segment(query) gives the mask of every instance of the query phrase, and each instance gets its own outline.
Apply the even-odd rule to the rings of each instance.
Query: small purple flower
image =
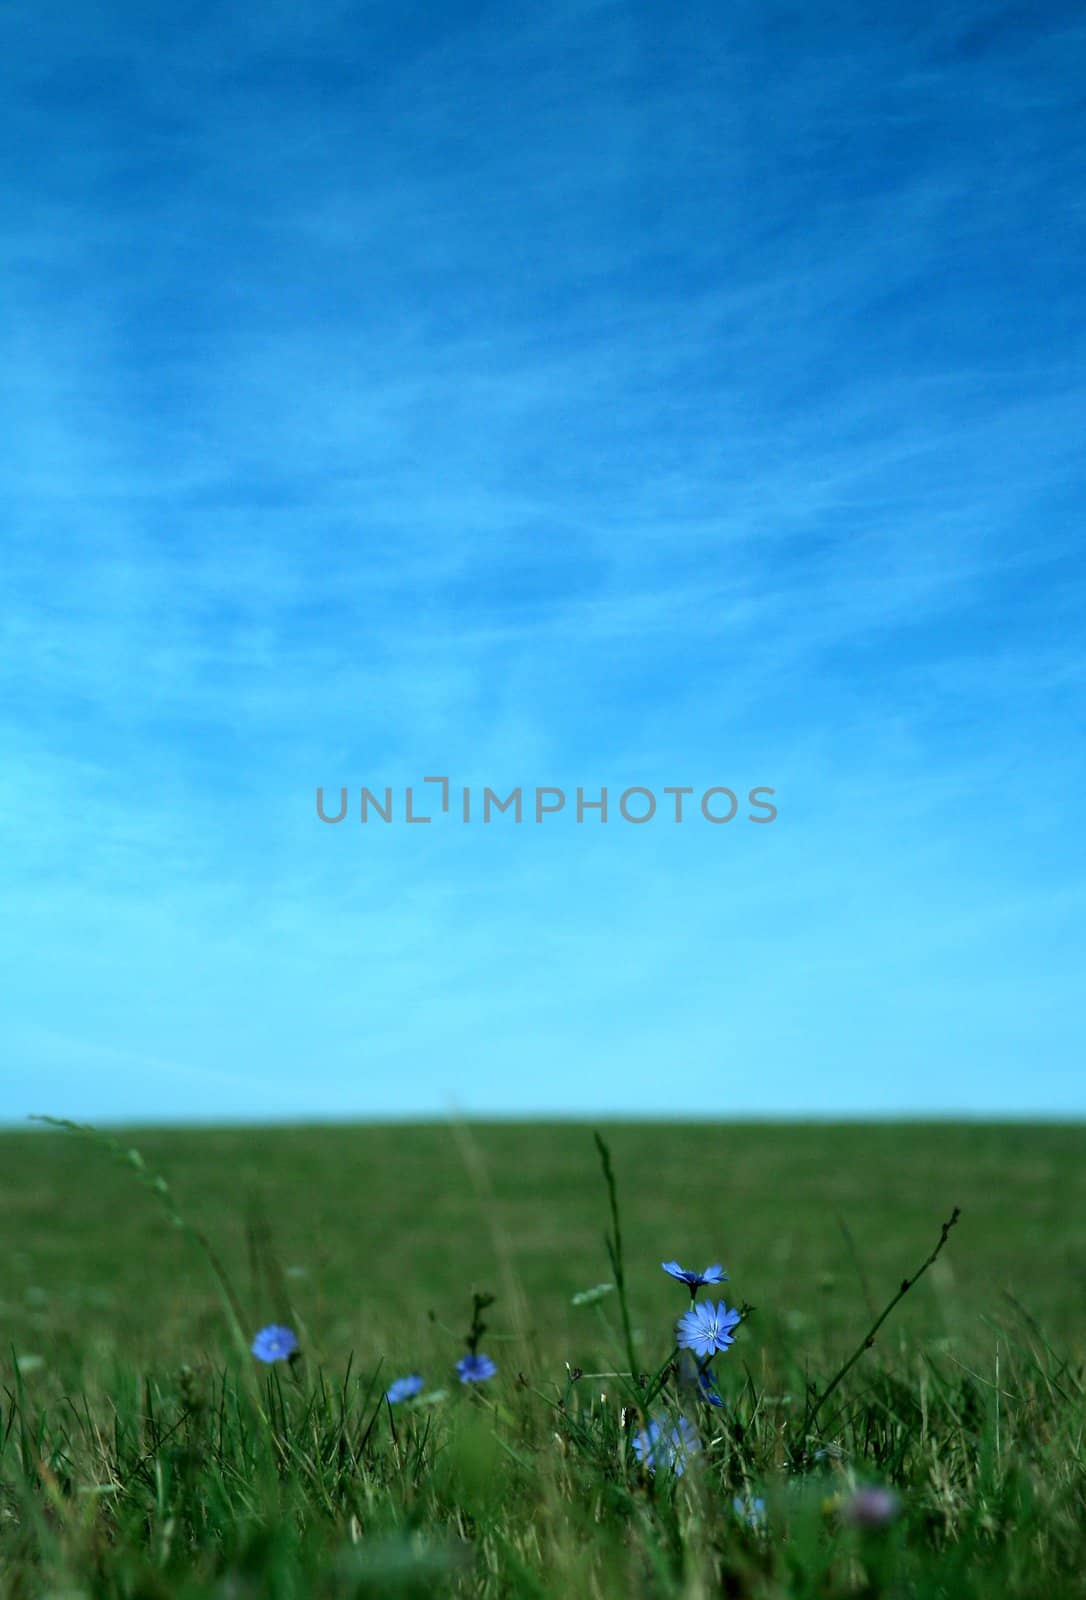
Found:
[[[857,1489],[840,1504],[839,1513],[843,1520],[855,1527],[869,1529],[885,1527],[896,1518],[902,1506],[898,1496],[891,1490],[875,1486],[868,1486]]]
[[[676,1424],[667,1428],[655,1419],[648,1422],[647,1427],[636,1434],[632,1441],[633,1449],[641,1464],[655,1474],[658,1467],[672,1470],[676,1476],[682,1476],[690,1454],[702,1448],[694,1425],[684,1416],[680,1416]]]
[[[495,1376],[498,1370],[495,1363],[485,1354],[468,1353],[457,1362],[456,1369],[462,1384],[480,1382]]]
[[[676,1337],[679,1347],[693,1350],[696,1355],[705,1358],[711,1357],[719,1350],[724,1350],[734,1342],[732,1331],[741,1320],[738,1310],[729,1310],[722,1300],[717,1304],[706,1302],[694,1305],[678,1320]]]
[[[424,1387],[424,1380],[422,1376],[417,1374],[412,1374],[394,1381],[386,1392],[386,1400],[390,1403],[396,1403],[412,1397],[418,1393]]]
[[[661,1262],[663,1270],[676,1279],[683,1282],[689,1287],[692,1299],[696,1296],[697,1290],[703,1285],[720,1283],[727,1280],[728,1275],[719,1264],[707,1266],[702,1273],[693,1272],[681,1267],[677,1261]]]
[[[269,1325],[260,1330],[256,1335],[251,1346],[252,1353],[260,1360],[269,1364],[281,1360],[288,1359],[298,1351],[298,1341],[293,1331],[288,1327],[280,1325]]]

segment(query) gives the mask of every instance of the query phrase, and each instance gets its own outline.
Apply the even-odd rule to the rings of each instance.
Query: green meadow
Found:
[[[618,1235],[592,1127],[559,1123],[127,1131],[104,1140],[51,1130],[0,1135],[0,1441],[0,1595],[66,1597],[461,1595],[618,1596],[1082,1596],[1086,1565],[1086,1335],[1086,1128],[1036,1125],[602,1125],[617,1188]],[[722,1261],[729,1281],[699,1295],[745,1308],[735,1343],[712,1361],[723,1406],[707,1405],[674,1357],[675,1322],[691,1298],[659,1265],[673,1258],[694,1269]],[[469,1387],[456,1379],[476,1293],[491,1295],[480,1345],[498,1365],[497,1377]],[[655,1418],[666,1432],[682,1414],[697,1442],[678,1462],[640,1463],[632,1440]],[[273,1322],[297,1332],[300,1358],[263,1366],[246,1349],[257,1329]],[[389,1407],[382,1395],[393,1379],[417,1371],[426,1381],[418,1398]],[[867,1330],[934,1252],[956,1207],[959,1221],[865,1348]],[[857,1493],[888,1489],[885,1518],[862,1526]]]

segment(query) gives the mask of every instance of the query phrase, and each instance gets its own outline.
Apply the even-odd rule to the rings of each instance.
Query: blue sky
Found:
[[[503,5],[16,4],[0,11],[3,183],[2,586],[0,1119],[40,1112],[98,1121],[527,1113],[691,1115],[1086,1112],[1084,1060],[1084,336],[1086,27],[1076,6]],[[456,788],[669,786],[773,787],[780,814],[770,826],[600,822],[359,824],[357,793],[445,773]],[[351,789],[349,820],[331,828],[316,818],[315,787]]]

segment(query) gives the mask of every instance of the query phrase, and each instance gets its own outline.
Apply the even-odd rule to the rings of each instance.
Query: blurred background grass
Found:
[[[612,1150],[618,1182],[633,1316],[648,1362],[665,1354],[670,1323],[687,1301],[658,1265],[672,1256],[695,1268],[721,1260],[730,1274],[726,1297],[758,1308],[742,1334],[742,1359],[756,1364],[761,1349],[791,1347],[818,1365],[843,1358],[900,1282],[929,1252],[954,1204],[964,1213],[944,1254],[896,1314],[879,1346],[887,1351],[910,1334],[945,1342],[964,1360],[988,1362],[997,1334],[988,1319],[1016,1316],[1006,1296],[1015,1295],[1059,1349],[1081,1347],[1086,1295],[1086,1127],[1071,1125],[697,1125],[600,1125]],[[589,1125],[558,1123],[136,1131],[115,1136],[166,1177],[185,1219],[208,1234],[238,1289],[253,1327],[284,1318],[301,1324],[309,1351],[332,1364],[385,1357],[390,1375],[419,1368],[434,1382],[445,1378],[460,1346],[437,1323],[463,1333],[473,1286],[497,1293],[485,1346],[506,1369],[560,1377],[561,1363],[598,1361],[603,1337],[596,1312],[570,1305],[573,1294],[611,1277],[605,1250],[606,1197]],[[115,1358],[155,1367],[214,1358],[226,1348],[222,1309],[205,1259],[130,1168],[93,1144],[65,1134],[32,1131],[0,1134],[0,1312],[6,1343],[66,1382],[79,1383]],[[528,1339],[507,1339],[515,1330],[509,1271],[523,1292]],[[264,1223],[283,1276],[279,1287],[258,1240]]]

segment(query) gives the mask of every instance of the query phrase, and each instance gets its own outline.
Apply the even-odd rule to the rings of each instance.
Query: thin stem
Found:
[[[813,1425],[824,1405],[862,1355],[872,1346],[879,1330],[900,1301],[934,1262],[945,1245],[951,1230],[959,1220],[960,1208],[955,1206],[950,1218],[943,1223],[939,1239],[931,1253],[913,1275],[902,1280],[900,1287],[871,1327],[858,1347],[836,1374],[828,1386],[813,1404],[809,1402],[802,1427],[804,1437]]]
[[[612,1227],[612,1233],[605,1237],[615,1281],[621,1310],[624,1336],[631,1373],[636,1373],[638,1369],[626,1293],[623,1255],[616,1184],[609,1149],[598,1132],[593,1135],[600,1157],[609,1198]]]

